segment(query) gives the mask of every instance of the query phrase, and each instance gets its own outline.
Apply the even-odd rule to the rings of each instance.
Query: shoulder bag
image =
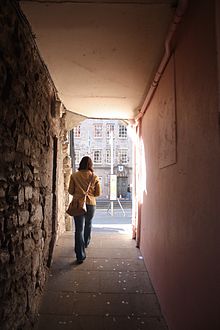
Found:
[[[77,216],[85,214],[87,212],[86,205],[86,197],[88,193],[93,177],[93,173],[92,175],[89,184],[85,193],[83,196],[77,197],[73,195],[72,201],[70,203],[67,210],[65,211],[71,216]]]

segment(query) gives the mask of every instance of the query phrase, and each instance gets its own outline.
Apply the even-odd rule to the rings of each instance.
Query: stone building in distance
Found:
[[[102,189],[101,199],[109,199],[109,185],[111,170],[111,141],[113,141],[113,174],[117,174],[117,198],[130,198],[130,191],[132,184],[132,141],[128,134],[127,127],[122,121],[118,120],[85,119],[80,125],[75,127],[71,136],[71,143],[74,147],[73,158],[73,169],[77,169],[80,161],[82,157],[87,155],[90,156],[93,161],[95,173],[99,176]]]

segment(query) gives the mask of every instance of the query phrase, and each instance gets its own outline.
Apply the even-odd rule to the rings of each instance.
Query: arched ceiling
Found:
[[[111,0],[107,1],[44,1],[39,0],[33,1],[20,1],[21,7],[31,26],[42,57],[48,68],[55,85],[58,91],[58,95],[68,111],[91,118],[133,119],[142,105],[153,78],[164,52],[164,44],[169,25],[174,15],[173,1],[164,0],[116,1]]]

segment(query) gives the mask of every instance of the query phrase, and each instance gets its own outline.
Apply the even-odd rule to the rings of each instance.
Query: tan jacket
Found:
[[[71,174],[70,180],[69,187],[68,191],[71,195],[80,196],[84,195],[88,187],[90,180],[91,180],[92,172],[88,170],[81,170]],[[95,197],[96,197],[100,196],[101,192],[101,188],[98,176],[97,177],[94,173],[93,176],[92,181],[91,183],[86,201],[87,204],[92,205],[96,205],[96,201]]]

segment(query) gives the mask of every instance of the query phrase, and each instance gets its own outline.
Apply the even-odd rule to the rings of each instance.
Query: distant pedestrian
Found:
[[[130,185],[128,185],[127,190],[127,199],[130,200],[131,200],[131,189]]]
[[[91,158],[86,156],[81,159],[79,166],[78,171],[72,174],[70,179],[69,188],[68,190],[70,194],[75,196],[85,194],[89,185],[89,188],[86,199],[87,212],[83,215],[74,216],[75,228],[75,250],[77,261],[77,263],[82,263],[86,257],[85,248],[89,245],[91,237],[92,222],[92,218],[94,217],[96,205],[96,197],[100,196],[101,192],[100,182],[98,176],[94,174],[93,165]]]

